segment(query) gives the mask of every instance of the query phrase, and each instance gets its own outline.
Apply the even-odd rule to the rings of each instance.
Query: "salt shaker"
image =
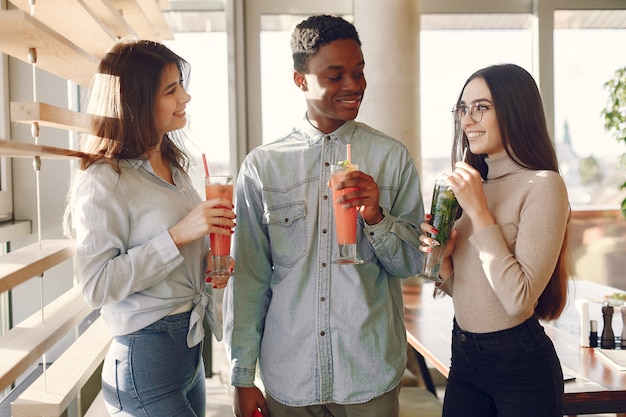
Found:
[[[590,320],[590,327],[589,342],[589,346],[595,348],[598,346],[597,322],[596,320]]]
[[[615,349],[615,339],[612,327],[612,320],[614,309],[610,304],[606,303],[602,308],[602,313],[603,317],[604,325],[601,338],[601,349]]]
[[[575,306],[579,313],[580,319],[580,346],[585,347],[590,347],[590,331],[589,308],[589,301],[585,299],[575,299]]]

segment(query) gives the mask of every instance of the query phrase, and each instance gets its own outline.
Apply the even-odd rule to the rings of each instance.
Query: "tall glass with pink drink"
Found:
[[[230,255],[231,235],[217,234],[211,233],[210,237],[212,257],[212,267],[210,276],[215,277],[226,277],[231,275],[230,272],[231,259]],[[233,202],[234,186],[232,182],[232,176],[211,176],[205,178],[205,183],[206,199],[223,198]]]
[[[347,161],[343,161],[331,166],[331,180],[337,242],[339,247],[339,258],[332,262],[336,264],[360,264],[364,262],[357,257],[356,249],[357,237],[357,207],[343,208],[342,205],[337,203],[337,199],[346,194],[356,190],[356,187],[350,187],[339,190],[335,189],[334,185],[342,181],[347,173],[358,170],[358,166]]]

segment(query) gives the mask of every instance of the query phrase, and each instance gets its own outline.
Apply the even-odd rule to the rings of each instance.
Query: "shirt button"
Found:
[[[325,336],[325,332],[323,331],[321,331],[320,334],[320,336]]]
[[[323,263],[321,264],[322,268],[324,268],[328,265],[325,263]]]
[[[461,342],[465,342],[467,339],[466,335],[462,333],[463,334],[460,334],[459,338]]]
[[[327,229],[323,229],[322,232],[324,234],[328,233],[327,232]]]
[[[325,302],[325,297],[321,297],[320,300],[321,302]]]
[[[325,162],[324,165],[326,167],[328,167],[330,164],[327,162]]]
[[[285,218],[284,221],[286,223],[290,222],[289,221],[289,218]]]
[[[331,139],[331,137],[329,136],[325,136],[325,138],[327,141]]]
[[[328,200],[328,195],[325,195],[321,198],[323,198],[323,200]]]
[[[373,232],[369,232],[370,237],[371,236],[374,236],[375,233]]]

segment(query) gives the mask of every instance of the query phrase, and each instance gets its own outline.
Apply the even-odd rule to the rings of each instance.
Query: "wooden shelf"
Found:
[[[157,36],[156,40],[162,41],[163,40],[173,40],[174,37],[163,15],[164,6],[160,4],[160,0],[137,0],[137,2],[141,8],[147,19],[152,25],[153,29]],[[168,3],[165,7],[171,8]]]
[[[170,8],[169,2],[164,2],[157,0],[47,0],[35,2],[33,17],[46,25],[100,60],[116,39],[129,38],[138,38],[159,41],[167,39],[174,39],[173,34],[166,22],[162,12],[166,8]],[[29,0],[8,0],[29,15],[31,10]],[[67,25],[68,20],[73,24]]]
[[[83,334],[77,338],[75,342],[46,370],[46,374],[41,376],[22,393],[11,405],[11,416],[16,417],[49,416],[61,416],[73,399],[79,394],[80,390],[102,362],[113,338],[101,317],[92,323]]]
[[[0,293],[9,290],[33,277],[37,276],[75,255],[75,241],[67,239],[55,239],[53,240],[44,240],[24,247],[0,257]]]
[[[107,0],[118,10],[120,10],[123,17],[135,31],[139,38],[160,41],[164,39],[173,39],[173,36],[166,23],[156,0]]]
[[[53,0],[35,1],[33,18],[37,20],[75,44],[80,48],[100,60],[116,39],[116,35],[99,21],[97,16],[81,1]],[[30,15],[30,0],[8,0],[25,13]],[[133,34],[129,32],[122,35],[128,36]]]
[[[72,150],[48,146],[22,143],[13,141],[0,140],[0,156],[16,157],[23,158],[31,158],[37,156],[43,159],[67,159],[81,157],[85,155],[85,153],[76,150]]]
[[[130,38],[137,38],[138,36],[131,26],[124,19],[122,15],[109,1],[97,0],[81,0],[91,11],[96,18],[113,34],[115,39]]]
[[[43,314],[44,320],[42,320],[42,312],[37,312],[11,329],[0,337],[0,390],[9,386],[46,352],[52,347],[72,329],[80,323],[92,310],[84,301],[79,286],[75,286],[43,308]]]
[[[63,129],[84,132],[89,130],[90,115],[51,105],[39,102],[11,102],[10,106],[11,112],[11,121],[22,123],[32,123],[36,122],[41,126],[46,126]]]
[[[44,70],[88,88],[91,79],[97,70],[99,60],[72,43],[37,20],[32,18],[21,10],[0,10],[0,51],[29,63],[29,48],[35,48],[37,53],[36,66]],[[88,38],[88,34],[85,32],[84,36]]]

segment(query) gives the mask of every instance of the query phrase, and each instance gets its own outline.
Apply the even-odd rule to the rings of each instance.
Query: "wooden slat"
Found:
[[[101,24],[97,15],[80,0],[44,0],[46,1],[35,1],[33,17],[95,57],[101,59],[115,41],[115,34],[107,27]],[[17,7],[30,15],[30,0],[9,0]]]
[[[11,116],[11,121],[22,123],[32,123],[36,122],[41,126],[46,126],[68,130],[72,130],[84,132],[89,130],[90,117],[87,113],[82,113],[40,102],[10,102]]]
[[[0,337],[0,386],[0,390],[9,386],[47,351],[53,346],[73,328],[79,324],[92,310],[84,301],[79,287],[75,286],[43,308],[44,321],[42,321],[42,312],[37,312],[11,329]]]
[[[56,239],[54,240],[43,240],[16,250],[0,257],[0,293],[9,290],[33,277],[41,274],[47,270],[74,256],[75,252],[75,241],[67,239]]]
[[[60,416],[102,362],[111,342],[112,337],[101,316],[79,337],[72,344],[55,362],[50,365],[45,374],[41,376],[26,389],[11,405],[11,415],[15,417]]]
[[[137,38],[137,34],[129,24],[123,17],[119,10],[118,10],[107,0],[78,0],[85,4],[99,20],[102,24],[106,26],[111,33],[113,33],[116,39],[131,38]]]
[[[38,21],[32,18],[21,10],[0,10],[0,51],[29,63],[29,48],[35,48],[37,52],[36,66],[46,71],[83,86],[88,87],[93,74],[97,71],[98,59],[83,50]],[[88,32],[83,35],[88,38]],[[68,25],[74,23],[69,21]]]
[[[37,156],[43,159],[66,159],[80,157],[85,155],[85,153],[76,150],[72,150],[48,146],[22,143],[13,141],[0,140],[0,156],[16,157],[21,158],[31,158]]]
[[[159,40],[155,30],[142,9],[136,0],[105,0],[110,2],[117,10],[119,10],[123,17],[129,24],[137,34],[140,39]]]
[[[156,40],[160,41],[165,40],[173,40],[174,37],[163,15],[162,10],[157,0],[136,0],[143,11],[148,21],[152,23],[153,28],[156,34]]]

